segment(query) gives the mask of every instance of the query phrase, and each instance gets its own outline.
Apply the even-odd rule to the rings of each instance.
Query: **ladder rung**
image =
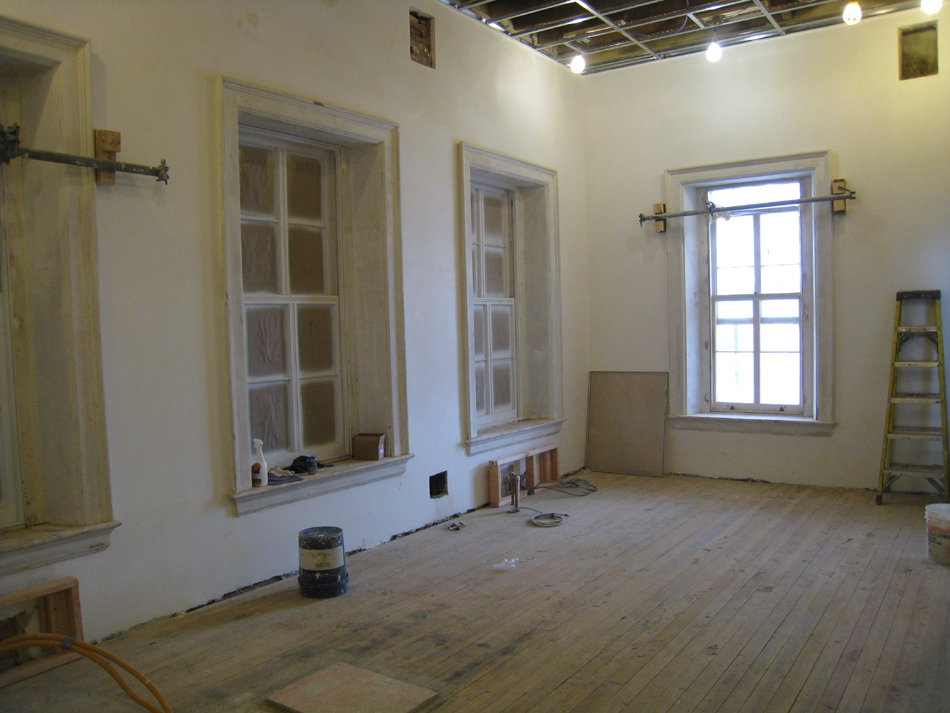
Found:
[[[886,434],[887,438],[892,439],[918,439],[923,440],[942,439],[943,435],[942,428],[936,427],[899,427]]]
[[[889,399],[891,403],[930,403],[934,404],[941,403],[942,399],[940,393],[897,393]]]
[[[939,330],[937,326],[923,325],[904,325],[898,327],[897,330],[900,333],[924,334],[935,333]]]
[[[895,463],[883,470],[884,474],[892,477],[911,476],[929,477],[946,475],[944,466],[938,465],[904,464]]]
[[[924,368],[935,368],[939,366],[939,361],[895,361],[892,365],[896,368],[905,368],[909,367]]]

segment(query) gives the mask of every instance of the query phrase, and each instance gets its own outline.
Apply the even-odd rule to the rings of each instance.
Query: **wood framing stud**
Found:
[[[16,591],[0,596],[0,610],[8,606],[36,600],[39,616],[40,633],[49,633],[72,637],[81,640],[83,636],[78,584],[76,577],[66,577],[57,580]],[[52,649],[44,656],[33,661],[19,665],[0,673],[0,688],[80,658],[80,654],[67,652],[60,649]]]
[[[832,195],[845,194],[847,193],[846,179],[834,179],[832,182]],[[833,210],[834,213],[846,213],[848,200],[837,200],[832,202]]]
[[[654,231],[658,233],[665,233],[667,228],[667,224],[666,220],[656,220],[654,223]],[[662,203],[654,203],[653,207],[655,215],[666,213],[666,204]]]
[[[121,151],[121,136],[120,132],[101,130],[95,130],[95,158],[100,159],[116,161],[117,153]],[[115,181],[115,172],[111,171],[96,169],[96,183],[110,185],[114,185]]]
[[[524,487],[519,493],[519,498],[528,495],[532,489],[543,482],[556,481],[559,476],[558,450],[556,446],[548,445],[501,459],[489,461],[489,498],[491,507],[499,507],[512,503],[512,495],[510,491],[506,494],[505,487],[507,472],[503,475],[502,471],[513,465],[524,461],[523,483]]]

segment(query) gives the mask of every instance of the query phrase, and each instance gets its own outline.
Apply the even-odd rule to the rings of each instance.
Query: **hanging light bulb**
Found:
[[[921,4],[921,8],[927,15],[933,15],[940,11],[942,4],[942,0],[922,0]]]
[[[858,2],[852,1],[847,4],[843,13],[843,21],[849,25],[853,25],[859,22],[862,17],[862,11]]]
[[[586,67],[586,61],[583,55],[577,54],[571,61],[569,65],[570,69],[576,74],[581,74]]]
[[[722,49],[717,41],[713,41],[707,49],[705,55],[707,60],[714,63],[719,61],[722,55]]]

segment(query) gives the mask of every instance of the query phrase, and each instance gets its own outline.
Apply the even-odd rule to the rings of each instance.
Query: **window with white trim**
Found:
[[[558,236],[556,172],[466,144],[461,144],[462,184],[465,214],[460,239],[466,267],[461,294],[467,321],[465,333],[463,397],[468,406],[464,416],[467,453],[473,454],[558,433],[562,422],[562,405]]]
[[[742,430],[760,432],[825,434],[833,424],[833,345],[832,224],[830,203],[820,202],[768,208],[731,210],[712,219],[706,214],[668,221],[667,239],[670,279],[670,414],[675,428]],[[702,210],[708,202],[724,207],[810,198],[830,194],[830,154],[823,152],[779,158],[685,169],[666,174],[667,212]]]
[[[403,474],[409,459],[398,206],[398,155],[396,124],[224,78],[220,81],[223,232],[226,255],[231,390],[234,443],[234,504],[239,515]],[[252,437],[265,441],[268,465],[285,467],[303,453],[334,462],[334,467],[285,485],[251,488]],[[385,457],[378,461],[350,460],[351,433],[385,433]]]
[[[812,235],[808,204],[721,212],[709,224],[710,290],[709,303],[712,343],[710,366],[710,399],[712,411],[803,414],[805,397],[812,382],[812,341],[804,317],[812,312],[811,271],[803,271],[802,266],[811,262]],[[761,183],[726,185],[704,190],[704,199],[721,208],[808,198],[808,185],[802,178]]]
[[[345,424],[341,350],[338,242],[336,236],[336,153],[313,144],[289,140],[262,132],[244,131],[241,136],[240,159],[242,269],[250,437],[262,439],[266,457],[284,462],[290,454],[308,453],[323,459],[346,455],[348,441]]]

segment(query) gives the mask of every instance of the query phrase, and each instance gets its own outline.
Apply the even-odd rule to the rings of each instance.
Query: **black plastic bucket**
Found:
[[[299,556],[299,567],[298,582],[302,596],[314,598],[330,598],[346,593],[348,586],[348,575],[346,571],[342,531],[339,527],[323,526],[305,529],[298,533]]]

